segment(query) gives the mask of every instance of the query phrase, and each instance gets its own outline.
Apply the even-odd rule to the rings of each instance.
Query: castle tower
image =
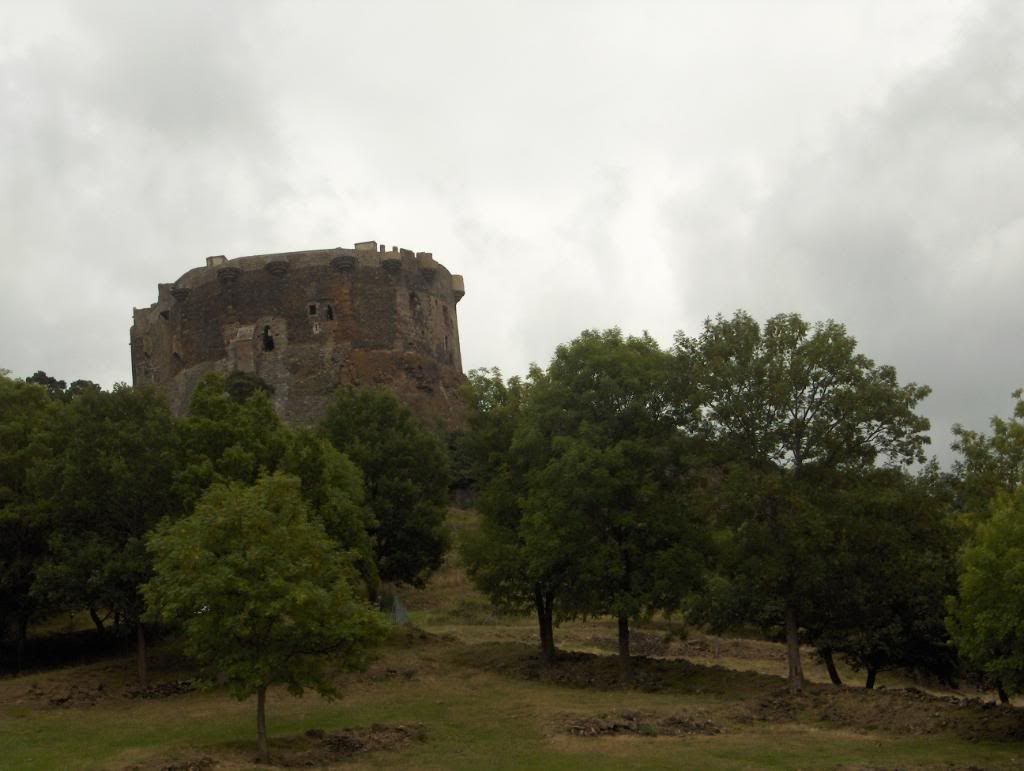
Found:
[[[341,248],[248,256],[228,260],[223,256],[207,257],[206,265],[188,271],[172,284],[159,284],[157,303],[134,311],[131,339],[133,384],[152,384],[166,392],[175,414],[184,414],[198,381],[209,372],[228,373],[236,370],[255,374],[272,386],[275,408],[288,423],[311,424],[321,418],[338,385],[387,387],[424,419],[454,428],[462,411],[458,388],[463,381],[456,308],[465,291],[462,276],[451,274],[428,253],[395,248],[390,251],[372,241],[357,243],[354,249]]]

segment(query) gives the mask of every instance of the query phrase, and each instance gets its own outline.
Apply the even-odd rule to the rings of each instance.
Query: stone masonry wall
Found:
[[[354,247],[249,256],[228,260],[222,256],[208,257],[206,265],[189,271],[172,284],[159,284],[157,303],[135,311],[131,335],[133,381],[136,385],[153,384],[165,391],[176,414],[184,414],[198,381],[207,373],[238,370],[255,374],[274,387],[274,406],[287,422],[311,425],[322,416],[334,390],[342,384],[389,387],[422,418],[454,429],[464,413],[458,390],[463,380],[456,306],[464,294],[463,277],[451,274],[428,253],[379,247],[375,242],[362,242]]]

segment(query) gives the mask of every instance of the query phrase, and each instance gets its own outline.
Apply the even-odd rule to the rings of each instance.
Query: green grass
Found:
[[[954,764],[988,767],[1024,767],[1024,747],[1017,743],[967,742],[952,736],[900,737],[875,732],[853,733],[797,724],[729,726],[718,736],[577,738],[556,733],[557,716],[642,709],[666,713],[699,709],[707,703],[701,696],[586,690],[511,678],[449,663],[450,646],[427,645],[420,651],[391,651],[379,665],[421,666],[413,680],[354,681],[342,701],[328,702],[310,694],[300,699],[275,691],[267,702],[271,737],[295,736],[312,727],[330,730],[381,723],[422,723],[427,740],[398,749],[361,756],[344,768],[555,769],[676,768],[834,768],[842,765],[900,767]],[[0,767],[14,769],[111,768],[227,751],[238,767],[248,767],[254,729],[254,702],[237,702],[221,694],[211,693],[73,709],[35,710],[9,706],[0,710]]]
[[[272,753],[313,727],[329,731],[375,724],[422,724],[426,740],[337,762],[337,768],[488,769],[681,769],[1024,768],[1024,743],[961,738],[956,730],[928,735],[900,735],[891,731],[842,727],[809,716],[792,722],[751,720],[745,710],[782,684],[777,675],[784,664],[775,647],[762,642],[723,641],[722,655],[689,656],[704,667],[678,668],[664,692],[574,686],[529,678],[515,667],[535,635],[532,617],[503,617],[490,611],[453,559],[424,590],[402,593],[414,621],[436,635],[428,640],[411,633],[385,648],[368,673],[344,678],[341,700],[329,702],[311,693],[300,699],[274,689],[267,700]],[[207,754],[219,760],[218,769],[255,768],[255,700],[239,702],[220,692],[195,693],[154,700],[127,700],[133,661],[124,660],[0,680],[0,769],[95,769],[156,768]],[[559,730],[566,715],[616,714],[626,711],[710,716],[723,731],[718,735],[573,737]],[[610,656],[615,625],[598,620],[564,625],[555,634],[563,648]],[[60,693],[75,684],[105,682],[109,696],[91,706],[49,707],[45,698],[30,695],[31,684]],[[473,526],[472,517],[462,512],[452,519],[455,529]],[[161,670],[156,662],[154,680],[172,679],[183,673]],[[812,678],[824,679],[824,671],[807,661]],[[869,710],[872,702],[850,700]],[[647,634],[663,634],[657,624]],[[681,655],[676,647],[664,655]]]

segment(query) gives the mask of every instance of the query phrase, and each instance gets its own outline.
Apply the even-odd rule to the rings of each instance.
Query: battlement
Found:
[[[433,258],[432,252],[419,252],[395,246],[388,251],[384,245],[374,241],[356,242],[353,249],[338,248],[242,256],[230,259],[222,255],[208,256],[204,265],[188,271],[170,286],[170,292],[187,295],[187,291],[206,283],[217,281],[231,281],[247,273],[265,270],[281,277],[293,268],[302,269],[321,264],[328,264],[338,271],[383,269],[392,274],[419,274],[431,283],[438,277],[453,290],[458,286],[456,303],[466,294],[462,275],[451,273]]]

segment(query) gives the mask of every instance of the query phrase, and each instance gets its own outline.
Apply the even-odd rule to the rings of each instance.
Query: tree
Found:
[[[300,478],[303,497],[326,532],[347,554],[369,596],[376,596],[379,581],[372,532],[376,524],[371,511],[366,505],[362,473],[347,456],[337,451],[329,442],[310,431],[300,429],[289,432],[286,450],[279,467],[282,472]]]
[[[223,682],[238,700],[257,695],[257,731],[260,760],[269,760],[265,710],[267,688],[280,683],[297,695],[309,687],[329,697],[337,692],[331,676],[337,669],[361,667],[370,648],[385,634],[383,619],[355,595],[346,577],[352,570],[347,558],[310,513],[297,478],[280,474],[262,477],[253,485],[217,484],[204,494],[191,515],[174,522],[164,521],[147,540],[154,562],[154,575],[144,589],[151,617],[183,627],[186,653],[198,663],[204,683]]]
[[[367,503],[376,521],[375,536],[379,573],[382,580],[422,586],[430,574],[439,567],[448,546],[445,518],[447,509],[449,474],[446,450],[437,437],[419,425],[405,406],[389,391],[340,388],[321,425],[322,434],[337,449],[348,456],[363,472]]]
[[[56,518],[50,540],[51,558],[39,569],[33,592],[58,607],[70,609],[109,609],[135,628],[139,683],[146,686],[146,636],[142,613],[145,607],[138,587],[148,579],[152,565],[143,540],[159,520],[182,511],[173,487],[178,459],[172,415],[164,399],[151,389],[134,389],[118,383],[110,393],[88,388],[70,401],[61,428],[65,445],[59,461],[60,484],[55,496]]]
[[[683,497],[689,470],[685,460],[686,425],[695,417],[695,406],[687,401],[672,360],[650,336],[626,337],[616,328],[602,332],[586,331],[568,345],[559,346],[546,373],[533,372],[529,394],[513,432],[511,452],[524,486],[518,491],[523,516],[516,525],[516,537],[503,540],[509,555],[522,562],[520,588],[543,579],[552,591],[557,587],[562,615],[611,615],[617,618],[620,660],[624,678],[630,675],[629,624],[657,612],[678,609],[683,596],[697,585],[703,573],[707,545],[701,525],[690,514]]]
[[[1024,693],[1024,533],[1024,489],[1011,493],[1001,492],[992,507],[990,520],[979,525],[972,543],[964,552],[959,580],[959,596],[949,599],[948,627],[962,658],[985,675],[1002,693]]]
[[[970,520],[984,518],[990,505],[1000,492],[1014,492],[1024,480],[1024,390],[1018,389],[1012,395],[1015,401],[1012,418],[991,417],[991,435],[969,430],[957,423],[953,428],[955,439],[952,447],[960,456],[954,465],[961,508]]]
[[[52,498],[52,458],[59,447],[55,427],[59,417],[60,405],[49,398],[45,387],[10,379],[0,372],[0,635],[6,632],[9,621],[14,620],[17,630],[17,657],[20,662],[31,617],[38,608],[38,599],[31,591],[39,568],[48,555],[47,538],[50,527],[50,502]]]
[[[791,690],[802,689],[803,677],[799,651],[800,616],[813,610],[829,568],[823,549],[831,529],[819,498],[819,480],[835,471],[870,467],[880,459],[896,465],[922,459],[928,421],[914,412],[915,405],[930,392],[925,386],[899,384],[893,367],[880,366],[856,350],[856,342],[841,324],[831,321],[810,325],[795,314],[774,316],[762,326],[741,310],[731,318],[708,319],[700,336],[693,338],[677,333],[676,353],[687,367],[692,367],[701,389],[712,434],[720,451],[722,520],[736,532],[727,569],[734,589],[748,600],[744,614],[749,618],[772,619],[785,629]]]
[[[460,450],[467,460],[469,473],[479,491],[478,506],[481,517],[480,530],[466,535],[462,544],[462,554],[468,573],[476,586],[500,609],[513,612],[534,610],[537,616],[541,658],[546,665],[555,657],[554,628],[555,608],[566,580],[564,559],[529,560],[521,527],[523,516],[521,501],[531,460],[521,447],[513,447],[513,440],[520,425],[532,382],[513,377],[506,382],[497,368],[469,372],[465,395],[470,406],[469,427],[460,440]]]
[[[276,470],[284,457],[288,444],[288,431],[275,412],[267,391],[250,378],[209,374],[202,379],[194,392],[188,416],[178,421],[175,426],[183,456],[183,465],[175,483],[186,510],[190,509],[204,492],[214,483],[236,481],[253,484],[260,474]]]
[[[957,538],[949,518],[949,500],[941,488],[941,478],[931,466],[914,478],[896,469],[868,469],[859,474],[849,474],[836,484],[829,510],[832,538],[828,551],[832,566],[826,577],[821,605],[805,616],[808,635],[827,664],[834,683],[840,684],[830,655],[840,652],[854,667],[867,671],[866,687],[872,688],[878,671],[900,667],[930,672],[947,682],[955,680],[956,652],[945,629],[945,597],[955,590]]]

